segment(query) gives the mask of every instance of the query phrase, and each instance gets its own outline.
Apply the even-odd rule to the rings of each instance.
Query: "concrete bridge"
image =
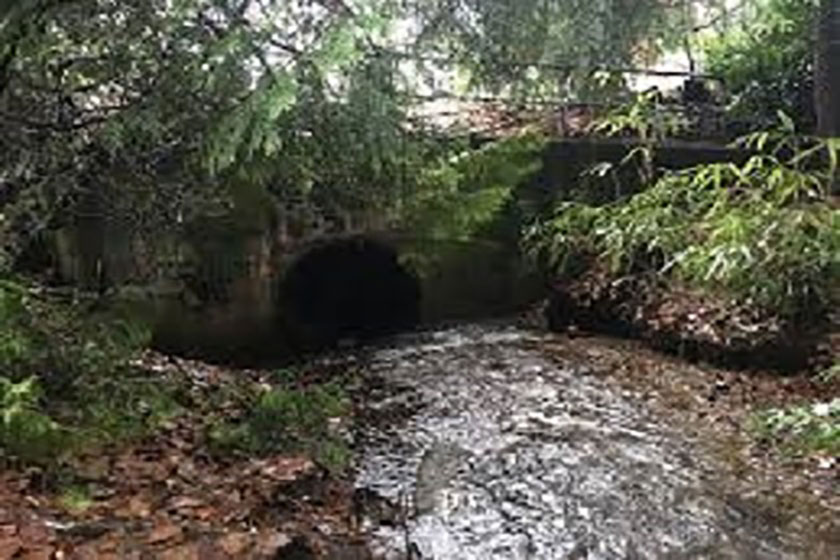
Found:
[[[517,243],[491,239],[455,240],[423,238],[391,230],[321,237],[287,248],[270,266],[259,262],[259,257],[246,267],[252,273],[240,275],[222,288],[226,296],[209,301],[172,297],[159,299],[155,316],[155,343],[160,349],[210,359],[260,363],[271,362],[348,340],[358,340],[408,330],[425,325],[510,314],[541,295],[541,283],[520,256]]]
[[[224,223],[213,226],[216,238],[195,254],[196,269],[186,272],[174,270],[166,274],[182,280],[169,294],[152,297],[152,317],[156,342],[162,349],[209,358],[261,361],[321,347],[341,339],[373,336],[420,325],[509,314],[540,297],[542,286],[536,274],[524,263],[519,250],[520,211],[534,215],[575,190],[596,203],[627,195],[640,188],[632,174],[620,177],[615,187],[581,183],[581,172],[598,161],[620,161],[634,145],[633,139],[562,138],[551,143],[545,151],[542,171],[515,191],[512,207],[499,215],[493,232],[467,240],[423,238],[412,232],[383,230],[373,226],[331,234],[315,231],[307,235],[277,237],[277,231],[260,225],[235,232]],[[703,162],[739,159],[745,154],[711,143],[674,141],[658,149],[658,166],[683,167]],[[121,265],[121,251],[114,250],[100,258],[113,260],[104,267],[114,272]],[[131,269],[122,272],[123,278],[137,278]],[[96,269],[83,261],[77,269]],[[175,258],[174,267],[182,264],[183,257]],[[66,260],[83,259],[85,252]],[[199,235],[201,243],[209,240]]]

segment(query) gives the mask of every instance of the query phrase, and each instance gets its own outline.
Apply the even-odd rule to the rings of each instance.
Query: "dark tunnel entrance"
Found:
[[[387,245],[368,239],[353,239],[334,242],[310,250],[298,259],[287,273],[281,287],[281,296],[285,314],[291,319],[293,330],[305,345],[327,345],[335,343],[344,338],[369,339],[410,329],[420,321],[420,289],[417,277],[399,263],[397,252]]]

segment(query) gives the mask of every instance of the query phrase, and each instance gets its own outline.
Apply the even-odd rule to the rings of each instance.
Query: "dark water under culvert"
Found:
[[[180,297],[171,297],[137,304],[152,326],[154,348],[164,353],[243,367],[275,367],[306,359],[314,353],[335,347],[345,340],[368,341],[384,336],[413,330],[421,321],[421,306],[423,302],[420,281],[412,270],[401,262],[397,251],[386,244],[364,238],[349,238],[311,247],[290,262],[281,272],[260,277],[244,277],[228,286],[229,295],[219,301],[193,301],[188,304]]]
[[[358,453],[355,477],[378,557],[450,560],[529,559],[840,559],[840,549],[808,531],[813,525],[807,514],[785,511],[759,489],[745,487],[728,465],[710,455],[678,425],[669,425],[638,398],[587,372],[587,364],[571,367],[560,366],[545,353],[544,346],[551,336],[498,325],[470,325],[395,338],[391,343],[345,357],[366,373],[363,403],[358,413],[354,444]]]
[[[345,337],[366,339],[411,329],[420,321],[420,289],[418,279],[407,269],[400,264],[397,252],[386,245],[363,239],[351,239],[343,242],[334,242],[306,253],[292,266],[280,287],[280,303],[295,331],[302,334],[303,342],[315,346],[331,344]]]

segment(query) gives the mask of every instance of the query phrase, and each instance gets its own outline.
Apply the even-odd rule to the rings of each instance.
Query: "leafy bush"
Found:
[[[754,420],[754,428],[759,434],[781,442],[790,450],[822,451],[832,454],[840,453],[840,397],[828,402],[821,402],[788,408],[774,409],[758,414]]]
[[[87,304],[76,301],[64,301],[46,294],[36,288],[9,281],[0,281],[0,370],[13,379],[19,380],[35,375],[48,393],[67,390],[68,385],[77,385],[89,380],[91,376],[112,373],[116,365],[125,364],[133,353],[148,344],[149,334],[146,328],[118,310],[102,311],[95,302]]]
[[[111,374],[90,380],[77,392],[84,400],[74,398],[68,402],[54,402],[55,414],[62,422],[75,429],[74,445],[87,451],[113,443],[137,440],[147,435],[163,422],[178,414],[180,408],[176,397],[179,387],[166,379],[150,377],[148,372],[131,368],[116,368]]]
[[[216,448],[223,451],[234,449],[248,454],[263,455],[275,452],[295,450],[310,453],[328,467],[340,468],[346,464],[349,454],[342,440],[330,431],[330,420],[346,414],[349,406],[345,394],[335,383],[296,389],[279,387],[265,392],[257,397],[246,417],[234,422],[228,422],[212,426],[209,433],[210,442]]]
[[[68,441],[64,429],[41,409],[40,389],[34,377],[17,383],[5,377],[0,377],[0,446],[5,453],[16,459],[28,462],[39,461],[61,453],[66,449]]]
[[[771,126],[779,109],[793,115],[800,130],[813,130],[815,123],[813,107],[813,74],[812,65],[814,48],[813,17],[817,11],[816,0],[761,0],[753,13],[747,12],[740,22],[720,35],[708,38],[702,45],[705,56],[706,69],[709,73],[723,78],[729,91],[735,97],[730,109],[731,115],[745,122],[753,129]]]
[[[60,300],[34,288],[6,280],[0,282],[0,402],[2,421],[0,444],[6,454],[27,462],[43,462],[58,459],[69,452],[144,433],[147,428],[166,416],[173,408],[170,391],[146,375],[137,375],[130,362],[136,351],[147,344],[148,332],[128,317],[115,312],[101,312],[91,305]]]
[[[607,161],[595,166],[589,173],[601,175],[608,173],[615,174],[615,168],[635,164],[638,175],[643,185],[652,182],[656,176],[654,161],[655,149],[668,139],[676,136],[690,128],[690,121],[683,115],[669,112],[659,103],[655,92],[640,93],[631,103],[612,110],[604,117],[595,121],[589,128],[596,133],[604,133],[608,136],[619,136],[628,135],[638,140],[638,146],[630,150],[617,167]]]
[[[541,258],[552,271],[561,275],[571,273],[570,266],[581,255],[597,256],[607,261],[615,274],[654,272],[744,300],[787,316],[824,309],[836,294],[832,293],[840,274],[840,211],[830,206],[826,187],[835,170],[837,143],[833,141],[803,141],[787,134],[767,132],[746,137],[741,144],[759,151],[743,165],[728,163],[711,164],[666,174],[648,189],[630,198],[597,208],[578,203],[562,202],[552,218],[535,226],[525,238],[531,253]],[[831,162],[820,169],[806,169],[820,161]]]
[[[62,491],[58,501],[68,511],[79,514],[83,513],[93,506],[95,502],[88,487],[81,485],[70,485]]]

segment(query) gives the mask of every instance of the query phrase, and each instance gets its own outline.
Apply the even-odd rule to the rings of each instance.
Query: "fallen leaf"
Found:
[[[165,550],[160,553],[158,557],[161,560],[200,560],[199,548],[196,543],[188,543]]]
[[[35,523],[29,523],[18,528],[18,536],[29,546],[41,544],[53,541],[54,537],[50,532],[43,524]]]
[[[271,531],[262,533],[258,536],[257,555],[261,557],[275,558],[281,549],[288,546],[292,543],[292,539],[284,533]]]
[[[315,468],[313,461],[307,457],[278,457],[271,460],[261,470],[261,474],[272,479],[286,482],[295,480],[303,474],[307,473]]]
[[[232,557],[219,548],[216,543],[210,540],[204,539],[199,544],[198,553],[201,560],[230,560],[232,559],[237,560],[240,558],[248,558],[241,556],[236,556]]]
[[[134,517],[147,518],[151,513],[151,505],[144,498],[137,496],[133,496],[129,501],[127,510],[129,514],[128,517]]]
[[[182,496],[174,499],[170,504],[170,508],[175,510],[190,509],[196,508],[203,505],[203,501],[190,497],[186,496]]]
[[[110,457],[106,455],[101,457],[87,457],[84,461],[80,461],[76,468],[78,473],[84,477],[93,480],[103,480],[107,479],[112,469]]]
[[[150,544],[155,544],[174,539],[179,537],[183,534],[181,528],[171,523],[165,521],[154,528],[146,540]]]
[[[20,557],[21,560],[50,560],[53,558],[53,554],[55,550],[52,546],[43,546],[27,549]]]
[[[105,539],[101,539],[98,543],[98,549],[99,553],[107,553],[116,552],[120,547],[120,542],[114,537],[110,537]]]
[[[13,524],[8,524],[0,526],[0,539],[11,537],[17,535],[17,526]]]
[[[225,535],[218,540],[219,547],[227,554],[235,558],[240,558],[243,554],[252,544],[252,537],[247,533],[238,532]]]
[[[22,543],[21,539],[15,536],[7,537],[0,538],[0,558],[5,559],[9,559],[15,556],[22,548]]]
[[[200,520],[205,521],[214,517],[219,513],[216,509],[210,506],[206,506],[197,509],[193,511],[195,518]]]
[[[125,560],[125,556],[121,556],[114,552],[100,552],[102,551],[96,553],[95,560]]]

